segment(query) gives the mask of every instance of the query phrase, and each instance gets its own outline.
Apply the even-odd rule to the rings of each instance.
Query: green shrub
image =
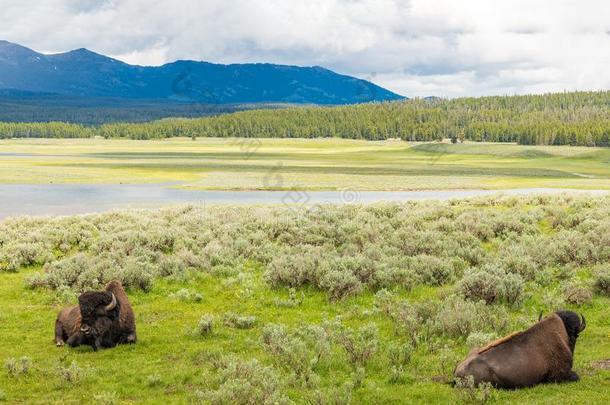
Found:
[[[398,334],[402,334],[408,336],[412,345],[416,346],[419,342],[420,332],[422,330],[423,322],[415,306],[404,301],[397,304],[391,311],[390,315],[394,322],[395,329]]]
[[[289,288],[289,295],[287,299],[275,299],[274,302],[276,306],[286,308],[294,308],[302,305],[305,297],[304,293],[298,294],[295,288]]]
[[[317,271],[323,256],[320,248],[314,247],[299,246],[298,248],[290,249],[283,253],[281,252],[277,253],[267,267],[265,274],[265,278],[268,283],[273,286],[279,286],[298,287],[306,284],[319,285],[319,278]]]
[[[69,365],[62,361],[60,363],[56,368],[57,374],[61,381],[66,384],[72,385],[76,385],[81,383],[88,373],[84,368],[80,367],[76,361],[72,361]]]
[[[317,404],[347,405],[353,404],[353,394],[355,388],[353,382],[349,381],[341,385],[334,385],[329,388],[316,390],[313,394],[309,401],[310,403]]]
[[[474,333],[469,334],[466,340],[468,347],[472,349],[473,348],[482,347],[496,339],[497,339],[497,335],[494,333],[472,332]]]
[[[568,303],[580,306],[583,305],[588,304],[592,301],[593,295],[590,288],[582,283],[576,282],[571,282],[564,285],[563,288],[564,300]]]
[[[411,265],[412,270],[421,277],[422,281],[426,284],[434,286],[438,286],[450,283],[454,279],[453,268],[450,262],[444,259],[433,256],[424,255],[420,255],[413,258]]]
[[[374,354],[377,352],[379,343],[378,332],[378,327],[374,324],[368,324],[357,330],[352,330],[351,328],[343,327],[339,329],[335,336],[337,342],[345,350],[349,362],[354,368],[361,367],[365,367]]]
[[[330,341],[324,329],[320,327],[310,325],[302,327],[293,333],[288,333],[282,325],[268,324],[263,330],[263,342],[266,349],[271,354],[277,359],[278,365],[286,369],[292,374],[294,382],[301,386],[307,387],[314,386],[317,382],[317,377],[314,372],[320,362],[327,358],[330,352]]]
[[[500,289],[501,279],[502,275],[495,271],[479,270],[472,269],[474,270],[467,271],[465,275],[458,285],[458,291],[466,298],[473,301],[477,301],[481,300],[488,304],[496,302],[500,297],[501,292]]]
[[[200,392],[198,396],[203,400],[212,404],[227,405],[250,405],[254,404],[275,405],[291,404],[292,403],[282,392],[281,381],[280,377],[273,368],[262,366],[257,359],[246,361],[230,357],[221,359],[215,366],[218,374],[215,381],[216,389]]]
[[[147,378],[147,386],[151,388],[153,388],[158,387],[163,385],[163,381],[160,375],[156,374],[152,374],[154,375],[149,375]]]
[[[404,381],[405,369],[410,364],[414,350],[414,347],[409,343],[398,344],[394,343],[389,345],[387,350],[388,364],[390,372],[389,379],[390,383],[395,384]]]
[[[198,303],[203,301],[203,295],[194,291],[187,289],[181,289],[169,295],[169,298],[184,302],[191,302]]]
[[[254,327],[256,323],[257,319],[255,316],[250,316],[240,315],[230,312],[228,312],[223,315],[223,324],[231,328],[242,329],[249,329]]]
[[[116,392],[104,392],[93,395],[93,400],[94,400],[96,404],[107,405],[114,405],[120,403],[119,398]]]
[[[451,296],[443,302],[437,315],[434,322],[434,327],[437,332],[452,337],[463,337],[465,338],[474,332],[490,331],[496,333],[501,333],[506,329],[508,322],[508,314],[502,306],[487,306],[484,301],[474,302],[469,300],[465,300],[458,296]]]
[[[240,276],[246,263],[264,268],[264,280],[271,286],[294,288],[309,286],[326,292],[330,300],[340,300],[366,291],[411,289],[421,284],[439,286],[457,282],[458,291],[471,300],[517,305],[523,300],[524,280],[551,287],[557,279],[573,279],[573,269],[583,265],[601,265],[610,261],[610,226],[607,198],[568,198],[557,196],[549,198],[481,198],[473,200],[417,203],[391,203],[366,206],[321,206],[316,211],[300,212],[273,207],[217,207],[203,211],[198,207],[167,208],[155,211],[127,211],[68,218],[16,218],[0,221],[0,271],[17,271],[24,266],[41,265],[44,271],[27,277],[28,287],[76,292],[102,288],[110,279],[119,279],[128,288],[149,291],[157,277],[182,280],[196,272],[204,272],[243,284],[241,297],[249,297],[254,290]],[[543,220],[554,225],[555,233],[540,232],[539,225]],[[296,306],[300,301],[298,297],[277,305]],[[585,207],[580,212],[572,207]]]
[[[391,314],[396,302],[395,295],[391,292],[385,289],[380,289],[375,295],[374,303],[376,308],[383,313],[387,315]]]
[[[507,273],[512,273],[517,274],[526,280],[533,280],[536,274],[537,265],[533,259],[526,254],[523,250],[517,251],[514,246],[506,246],[510,250],[501,258],[500,265]]]
[[[192,332],[196,336],[208,336],[213,333],[214,319],[213,315],[206,314],[201,317],[198,323],[196,329]]]
[[[32,360],[28,357],[21,357],[20,359],[8,358],[5,362],[5,366],[8,376],[15,378],[24,375],[28,374],[32,366]]]
[[[554,312],[562,309],[565,304],[565,301],[561,293],[556,290],[551,290],[543,293],[542,302],[546,311],[544,312]]]
[[[496,396],[496,392],[491,384],[487,382],[476,385],[472,376],[469,376],[463,379],[456,379],[455,384],[455,388],[461,401],[466,404],[484,404],[494,400]]]
[[[510,273],[503,276],[500,286],[500,294],[502,301],[510,305],[515,306],[521,303],[523,299],[524,295],[525,284],[521,276],[517,274]]]
[[[516,305],[520,303],[523,297],[524,287],[524,281],[520,275],[512,273],[506,274],[501,268],[490,265],[486,265],[481,269],[468,270],[458,285],[458,290],[464,297],[473,301],[483,301],[488,304],[499,302],[504,302],[511,305]]]
[[[354,274],[346,272],[334,271],[328,271],[323,277],[320,282],[320,287],[328,292],[330,301],[337,301],[358,293],[362,290],[362,284]]]
[[[597,269],[594,276],[594,283],[596,290],[605,295],[610,295],[610,266],[605,266]]]

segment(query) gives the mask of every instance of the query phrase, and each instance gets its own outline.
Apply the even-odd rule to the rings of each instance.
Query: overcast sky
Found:
[[[567,1],[555,0],[0,0],[0,39],[16,42],[42,52],[53,53],[84,47],[134,64],[157,65],[178,59],[191,59],[222,63],[267,62],[307,66],[320,65],[342,73],[367,79],[406,96],[461,96],[499,94],[531,93],[583,89],[610,89],[610,1],[580,0]]]

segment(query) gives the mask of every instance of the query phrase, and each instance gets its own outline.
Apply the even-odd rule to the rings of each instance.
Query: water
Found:
[[[196,191],[172,188],[166,185],[152,184],[154,185],[0,185],[0,218],[22,215],[49,216],[81,214],[107,211],[122,208],[153,208],[166,205],[185,204],[284,204],[295,205],[329,203],[339,204],[352,203],[370,203],[384,201],[396,202],[414,200],[463,198],[498,194],[515,195],[540,194],[555,194],[564,192],[585,193],[597,195],[610,193],[609,191],[595,190],[543,189],[539,188],[500,190],[389,191],[342,191]]]

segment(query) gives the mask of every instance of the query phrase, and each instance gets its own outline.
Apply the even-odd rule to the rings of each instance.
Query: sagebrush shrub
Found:
[[[569,279],[572,268],[607,264],[610,258],[610,198],[572,197],[555,196],[548,198],[526,197],[481,198],[459,201],[414,202],[353,206],[320,205],[316,210],[288,210],[277,207],[176,207],[150,211],[125,211],[65,218],[16,218],[0,221],[0,271],[17,271],[26,266],[43,266],[43,271],[27,278],[29,287],[68,288],[76,292],[102,288],[109,280],[118,279],[128,288],[150,291],[156,278],[185,280],[198,271],[229,279],[249,271],[245,265],[263,268],[265,281],[272,287],[296,288],[309,286],[326,292],[331,300],[341,300],[366,290],[393,289],[411,289],[422,284],[437,286],[458,283],[472,299],[518,305],[523,298],[521,281],[512,275],[549,287],[559,278]],[[505,281],[493,291],[494,274]],[[545,268],[559,268],[566,273],[548,273]],[[502,271],[486,271],[486,266],[496,267]],[[543,232],[550,225],[554,232]]]
[[[399,344],[393,343],[388,346],[387,353],[388,358],[390,366],[395,368],[402,369],[408,365],[411,361],[414,350],[414,347],[409,343],[405,343]]]
[[[313,404],[321,404],[344,405],[349,405],[353,403],[353,394],[355,388],[353,382],[349,381],[339,385],[334,385],[326,389],[319,389],[313,392],[309,402]]]
[[[275,299],[274,302],[276,306],[281,307],[288,308],[292,308],[297,307],[303,304],[305,297],[304,293],[298,294],[296,288],[289,288],[289,295],[287,299]]]
[[[484,404],[490,402],[496,397],[496,393],[491,383],[487,382],[478,384],[475,384],[473,375],[462,379],[455,379],[455,388],[461,401],[466,404]]]
[[[451,263],[441,258],[427,255],[420,255],[415,257],[414,257],[411,263],[411,269],[420,276],[422,281],[426,284],[434,286],[440,286],[449,283],[454,280],[453,268]]]
[[[214,320],[214,316],[207,314],[201,317],[197,325],[197,326],[193,332],[194,335],[199,336],[207,336],[213,334]]]
[[[171,294],[170,293],[169,298],[184,302],[191,302],[198,303],[203,301],[203,295],[195,291],[188,289],[181,289]]]
[[[330,341],[325,330],[320,327],[311,325],[303,326],[293,333],[288,333],[284,327],[280,325],[271,324],[264,326],[262,339],[265,347],[269,353],[273,355],[277,360],[279,366],[287,369],[293,376],[294,382],[301,386],[308,387],[315,385],[318,379],[315,373],[315,371],[320,362],[327,358],[330,352]]]
[[[28,374],[32,366],[32,360],[28,357],[22,357],[18,359],[12,358],[8,358],[5,362],[5,366],[8,376],[15,378],[24,375]]]
[[[224,325],[231,328],[242,329],[249,329],[254,327],[256,323],[257,319],[255,316],[241,315],[231,312],[227,312],[222,317]]]
[[[563,308],[565,303],[565,301],[561,293],[555,290],[551,290],[543,293],[542,302],[547,312],[554,312]]]
[[[391,292],[385,289],[382,289],[376,292],[375,297],[374,304],[377,309],[386,315],[390,315],[394,307],[396,300],[395,295]]]
[[[264,366],[256,359],[246,361],[231,357],[223,358],[215,365],[217,369],[216,388],[200,392],[198,396],[203,400],[212,404],[227,405],[250,405],[254,404],[275,405],[291,404],[292,402],[282,392],[280,375],[272,368]]]
[[[348,360],[353,367],[365,367],[369,361],[377,351],[379,344],[378,329],[376,325],[371,323],[356,330],[346,327],[341,327],[335,335],[335,339],[339,345],[343,347],[347,355]]]
[[[101,392],[103,393],[94,394],[93,396],[93,400],[94,400],[96,404],[107,405],[114,405],[120,403],[119,398],[116,392]]]
[[[594,283],[596,290],[605,295],[610,295],[610,267],[609,265],[596,269],[594,277]]]
[[[516,252],[514,246],[510,246],[504,256],[500,260],[500,266],[508,273],[513,273],[517,274],[526,280],[531,280],[536,276],[537,265],[534,260],[530,257],[522,250]]]
[[[394,322],[394,326],[397,333],[408,336],[412,345],[417,346],[420,339],[420,333],[423,329],[425,320],[421,318],[416,306],[410,304],[405,301],[397,304],[391,309],[390,314],[391,317]]]
[[[589,286],[579,282],[571,282],[564,285],[563,288],[564,300],[568,303],[580,306],[581,305],[589,304],[592,301],[593,295]]]
[[[434,327],[437,333],[443,334],[452,337],[463,337],[465,338],[474,332],[490,331],[496,333],[502,333],[508,324],[508,314],[505,308],[501,306],[487,306],[484,301],[474,302],[469,300],[465,300],[459,296],[451,296],[443,302],[434,321]]]
[[[87,375],[88,371],[84,368],[80,367],[76,361],[72,361],[69,365],[61,361],[56,370],[58,376],[62,382],[67,384],[74,385],[80,384]]]
[[[152,388],[157,387],[163,385],[163,380],[160,375],[156,374],[152,374],[154,375],[149,375],[147,378],[147,385]]]
[[[499,302],[504,302],[510,305],[516,305],[522,300],[525,286],[523,279],[520,275],[513,273],[506,273],[499,267],[492,265],[487,265],[480,269],[468,270],[458,285],[458,290],[464,297],[473,301],[483,301],[488,304]]]
[[[466,342],[469,348],[483,347],[490,342],[491,342],[497,338],[497,335],[494,333],[474,332],[469,334],[466,340]]]
[[[328,292],[330,300],[337,301],[358,293],[362,290],[362,284],[355,275],[351,273],[332,270],[325,274],[320,281],[320,287]]]
[[[515,306],[521,303],[524,295],[525,284],[521,276],[517,274],[508,273],[510,274],[505,274],[502,278],[500,286],[500,295],[502,300],[507,304]]]
[[[502,274],[495,271],[472,269],[474,270],[467,271],[465,275],[458,285],[458,289],[465,298],[475,301],[481,300],[488,304],[494,303],[500,299],[501,292],[500,287]]]

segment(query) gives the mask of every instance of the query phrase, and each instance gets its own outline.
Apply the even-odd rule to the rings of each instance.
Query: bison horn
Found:
[[[539,323],[542,319],[543,315],[543,311],[541,311],[539,315],[538,321]]]
[[[109,305],[105,307],[105,309],[107,312],[111,311],[115,309],[117,305],[117,301],[116,297],[112,292],[112,301]]]
[[[585,330],[586,326],[586,320],[583,314],[581,312],[581,321],[580,328],[579,332],[581,332]]]

